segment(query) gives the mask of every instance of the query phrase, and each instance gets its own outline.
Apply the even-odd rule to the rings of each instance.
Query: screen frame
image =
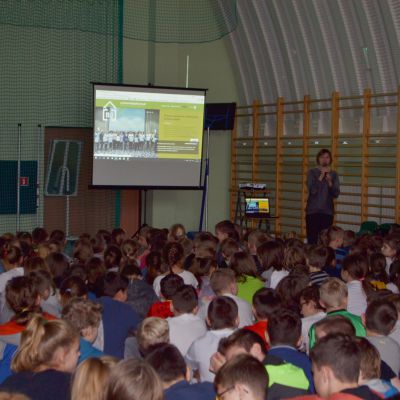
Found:
[[[203,152],[205,141],[205,111],[206,103],[204,100],[204,110],[202,126],[202,155],[200,161],[199,186],[175,186],[145,185],[97,185],[93,184],[93,169],[94,153],[92,156],[91,184],[89,186],[90,189],[106,189],[127,190],[131,189],[136,190],[204,190],[203,179]],[[205,100],[208,89],[206,88],[195,88],[189,87],[189,88],[169,86],[130,84],[107,83],[101,82],[90,82],[92,85],[92,141],[92,149],[94,149],[95,112],[95,94],[96,86],[103,86],[131,88],[176,90],[183,91],[193,91],[204,92],[204,98]]]

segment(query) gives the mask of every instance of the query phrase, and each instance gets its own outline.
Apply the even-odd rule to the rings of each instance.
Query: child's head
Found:
[[[11,309],[15,314],[12,319],[17,323],[21,325],[25,325],[32,319],[35,314],[39,314],[41,313],[39,292],[32,279],[26,276],[22,276],[20,277],[15,277],[7,282],[5,292],[6,296],[6,300]]]
[[[163,383],[164,389],[168,388],[179,381],[188,380],[189,376],[185,360],[179,350],[172,344],[163,343],[153,347],[150,352],[146,357],[146,361],[154,368]]]
[[[269,341],[271,346],[281,345],[285,345],[290,346],[297,348],[301,345],[301,320],[299,316],[294,311],[284,309],[272,315],[268,318],[267,334],[268,332]]]
[[[377,335],[388,336],[393,330],[398,318],[397,310],[395,306],[387,300],[383,299],[381,300],[375,300],[369,303],[366,310],[365,315],[365,325],[367,330],[369,334],[373,334]]]
[[[243,354],[236,357],[224,364],[215,377],[214,385],[218,398],[222,398],[225,400],[234,400],[238,399],[249,400],[263,400],[267,398],[268,378],[264,365],[260,361],[249,355]]]
[[[312,368],[314,379],[315,388],[319,396],[326,398],[339,391],[346,385],[353,386],[357,386],[358,382],[361,360],[361,352],[356,342],[355,338],[342,334],[329,335],[318,341],[311,351],[310,355],[312,362]]]
[[[120,362],[115,366],[112,369],[108,383],[108,387],[106,391],[105,400],[163,400],[164,396],[162,382],[153,368],[147,363],[141,360],[133,359],[127,359]]]
[[[186,236],[186,232],[185,228],[182,224],[178,223],[171,226],[169,230],[169,234],[168,236],[170,241],[177,241],[182,238]]]
[[[142,273],[140,267],[138,267],[136,263],[127,263],[121,270],[121,275],[127,278],[129,281],[137,279],[142,279]]]
[[[128,240],[124,240],[121,246],[121,250],[123,256],[127,262],[135,262],[139,255],[140,247],[141,249],[140,243],[132,239],[126,239]]]
[[[178,288],[172,297],[172,309],[175,316],[183,314],[192,314],[190,313],[196,314],[198,310],[198,296],[196,291],[192,285],[183,285]]]
[[[106,269],[103,260],[98,257],[93,257],[87,261],[85,267],[87,274],[88,287],[93,291],[99,285],[101,286],[104,278],[106,274]]]
[[[48,266],[53,277],[54,282],[57,288],[59,288],[63,279],[66,275],[69,268],[69,263],[67,259],[64,254],[60,253],[51,253],[45,260]]]
[[[242,279],[247,276],[251,276],[255,277],[258,275],[256,266],[255,262],[253,258],[249,253],[241,251],[234,254],[231,258],[230,267],[234,272],[238,279]]]
[[[346,309],[348,300],[348,290],[346,284],[338,278],[328,278],[321,284],[320,289],[320,301],[321,305],[329,311],[337,309]]]
[[[335,249],[339,248],[343,246],[344,235],[344,231],[342,228],[335,226],[331,226],[327,231],[327,245],[332,248]]]
[[[86,285],[84,281],[80,277],[76,276],[70,276],[64,280],[61,284],[60,289],[60,302],[63,307],[71,300],[75,298],[82,298],[86,299],[88,294],[88,290]]]
[[[346,230],[344,231],[343,240],[343,247],[346,248],[350,247],[355,243],[356,239],[356,235],[354,231],[350,230]]]
[[[366,382],[373,379],[380,379],[381,375],[381,358],[379,353],[375,346],[370,343],[367,339],[363,338],[355,337],[356,343],[357,343],[361,353],[361,360],[360,371],[359,384],[361,385]]]
[[[260,230],[252,230],[248,235],[248,237],[247,242],[249,251],[252,255],[257,253],[257,249],[261,244],[270,240],[271,240],[271,237],[266,233]]]
[[[82,241],[78,243],[78,244],[75,248],[73,254],[74,259],[78,260],[78,262],[84,264],[92,257],[93,257],[93,250],[91,245],[90,242],[88,243]]]
[[[315,324],[315,329],[316,341],[318,341],[324,337],[330,335],[338,334],[339,333],[344,334],[350,336],[355,336],[355,329],[353,325],[349,319],[341,315],[331,315],[319,321]]]
[[[386,261],[385,256],[381,253],[372,253],[369,258],[369,265],[372,276],[384,281],[386,284],[388,281],[388,276],[386,273]]]
[[[121,246],[125,238],[126,232],[121,228],[116,228],[112,230],[111,235],[111,239],[114,244],[118,246]]]
[[[50,269],[46,261],[47,257],[46,258],[36,257],[32,257],[25,260],[24,267],[25,274],[28,274],[34,271],[40,270],[44,270],[50,272]]]
[[[212,289],[215,294],[220,296],[226,294],[231,294],[236,295],[238,290],[235,273],[230,269],[224,268],[215,270],[210,279],[210,285]]]
[[[218,348],[218,351],[224,355],[226,360],[228,361],[240,354],[248,354],[263,362],[267,353],[266,345],[264,341],[259,335],[252,331],[245,329],[238,329],[233,333],[229,336],[220,340]]]
[[[71,400],[97,400],[103,398],[105,389],[106,389],[109,376],[112,368],[117,364],[118,360],[109,356],[104,356],[99,358],[88,358],[79,365],[74,375],[71,393]]]
[[[100,255],[98,254],[103,254],[106,247],[107,242],[106,241],[104,235],[98,232],[91,240],[90,242],[92,246],[93,252],[95,254]]]
[[[284,269],[284,244],[279,241],[268,241],[259,246],[257,250],[257,254],[259,258],[264,270],[269,270],[267,269],[273,268],[278,271]]]
[[[104,262],[107,269],[115,268],[120,266],[121,259],[122,257],[122,253],[119,247],[115,245],[111,244],[106,249],[104,253]]]
[[[235,240],[235,241],[239,241],[239,235],[236,229],[235,224],[230,221],[226,220],[220,222],[215,225],[215,234],[220,242],[227,238],[231,238]]]
[[[295,246],[288,246],[286,245],[284,249],[284,265],[285,269],[290,270],[291,270],[297,266],[307,265],[306,264],[306,256],[305,251],[303,246],[293,245]]]
[[[156,345],[162,343],[169,343],[169,326],[168,322],[164,319],[156,317],[148,317],[142,321],[138,327],[136,334],[137,341],[139,350],[142,356],[146,356],[149,351]]]
[[[38,246],[38,245],[47,241],[49,236],[47,232],[44,228],[38,227],[32,231],[32,240],[34,245]]]
[[[235,253],[239,252],[240,250],[240,246],[238,242],[233,239],[229,238],[226,238],[221,242],[220,246],[220,250],[222,255],[227,262],[230,263],[231,259]]]
[[[124,302],[127,300],[127,290],[129,285],[129,281],[127,278],[116,272],[110,272],[107,273],[104,279],[103,296],[107,296],[119,301]]]
[[[41,300],[47,300],[50,296],[54,290],[54,286],[51,275],[48,271],[42,270],[38,270],[30,273],[29,276],[32,280],[40,296]]]
[[[300,295],[300,304],[301,314],[305,317],[311,316],[323,310],[323,309],[320,303],[320,293],[319,288],[315,285],[311,285],[313,286],[308,286],[304,289],[302,291]]]
[[[204,258],[200,258],[196,257],[193,260],[189,269],[197,278],[199,278],[212,275],[217,269],[217,264],[215,258],[208,257]]]
[[[213,330],[219,330],[229,328],[235,329],[239,324],[238,307],[235,301],[228,297],[224,296],[219,296],[214,298],[209,305],[206,320],[209,327]]]
[[[28,324],[26,328],[21,335],[21,341],[11,363],[11,368],[14,372],[31,371],[33,372],[45,369],[54,369],[65,372],[72,372],[75,370],[80,353],[79,335],[75,331],[66,321],[60,320],[56,320],[48,321],[40,316],[35,316]]]
[[[252,302],[253,308],[253,312],[257,320],[268,320],[271,315],[276,312],[282,307],[282,303],[280,298],[277,294],[273,289],[265,288],[260,288],[253,296]]]
[[[6,269],[7,270],[11,269],[15,267],[19,267],[22,263],[23,259],[22,253],[20,248],[15,246],[8,246],[6,245],[4,249],[1,257]]]
[[[181,244],[177,242],[169,242],[164,246],[163,251],[163,259],[166,264],[170,268],[174,267],[175,266],[181,267],[183,263],[184,259],[184,250]]]
[[[322,270],[327,264],[328,253],[325,246],[314,246],[309,249],[309,250],[306,257],[307,264],[311,272]]]
[[[309,285],[309,275],[300,270],[292,271],[292,273],[280,280],[275,290],[277,294],[280,298],[282,302],[282,307],[293,310],[298,310],[300,314],[299,306],[300,296],[301,292]]]
[[[342,279],[347,282],[356,280],[360,281],[364,280],[368,273],[368,263],[367,259],[363,256],[359,254],[352,254],[345,257],[342,262]]]
[[[161,279],[160,284],[160,290],[162,297],[166,300],[171,300],[173,296],[180,286],[184,285],[184,281],[182,277],[176,274],[170,273]]]
[[[400,254],[400,239],[399,235],[389,235],[384,238],[383,244],[381,249],[382,253],[385,257],[392,258],[397,258]]]
[[[62,319],[68,321],[75,331],[79,333],[82,338],[91,343],[93,343],[96,339],[98,334],[98,330],[102,316],[102,306],[99,304],[85,299],[75,298],[68,302],[62,309]]]

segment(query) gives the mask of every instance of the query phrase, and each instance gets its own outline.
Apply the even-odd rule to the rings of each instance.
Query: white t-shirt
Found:
[[[301,320],[302,324],[302,335],[304,347],[307,353],[308,353],[309,349],[309,331],[312,325],[324,318],[326,317],[326,313],[322,311],[321,311],[316,314],[307,317],[303,317]]]
[[[181,276],[184,281],[184,283],[188,285],[192,285],[196,290],[198,286],[198,282],[194,275],[189,271],[185,270],[183,270],[183,271],[177,274],[177,275]],[[167,275],[161,275],[157,277],[156,277],[153,283],[153,288],[157,296],[160,297],[161,293],[160,284],[161,280]]]
[[[387,289],[394,293],[395,294],[399,294],[399,289],[394,283],[390,282],[386,284],[386,289]]]
[[[236,296],[229,293],[221,295],[223,296],[229,297],[235,301],[238,307],[239,323],[239,328],[240,328],[254,324],[254,318],[251,305],[246,301],[242,299],[237,296]],[[212,300],[211,298],[202,300],[200,305],[198,314],[197,315],[201,318],[205,320],[208,311],[208,307]]]
[[[270,284],[269,288],[276,289],[277,286],[282,279],[289,275],[289,271],[285,270],[277,271],[275,270],[272,272]]]
[[[192,314],[183,314],[178,316],[172,317],[167,319],[169,325],[169,329],[170,343],[176,346],[180,351],[183,356],[185,356],[191,344],[197,339],[203,336],[207,332],[207,328],[205,322],[201,318],[196,315]]]
[[[218,349],[219,341],[223,338],[230,336],[234,331],[234,329],[228,328],[218,330],[211,330],[201,337],[192,343],[186,355],[187,364],[194,370],[199,370],[201,382],[214,382],[215,374],[209,371],[210,365],[210,360],[212,356]]]
[[[362,282],[358,281],[359,280],[355,280],[347,283],[348,293],[348,300],[347,311],[358,316],[360,316],[365,313],[367,306],[367,298],[362,286]]]

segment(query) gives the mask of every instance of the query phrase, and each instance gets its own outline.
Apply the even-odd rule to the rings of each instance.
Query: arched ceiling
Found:
[[[238,0],[237,7],[239,22],[237,29],[229,35],[228,40],[234,64],[240,79],[238,85],[241,92],[241,102],[250,103],[256,98],[263,102],[274,101],[279,95],[291,100],[302,99],[306,93],[315,98],[329,97],[334,89],[345,95],[361,94],[365,88],[370,88],[375,92],[388,92],[396,90],[399,84],[400,68],[400,0]]]

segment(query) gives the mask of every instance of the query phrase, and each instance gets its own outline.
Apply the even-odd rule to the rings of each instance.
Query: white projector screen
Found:
[[[187,89],[139,86],[94,84],[94,131],[93,171],[92,182],[93,186],[110,186],[156,188],[199,188],[201,184],[203,133],[205,99],[206,89]]]

